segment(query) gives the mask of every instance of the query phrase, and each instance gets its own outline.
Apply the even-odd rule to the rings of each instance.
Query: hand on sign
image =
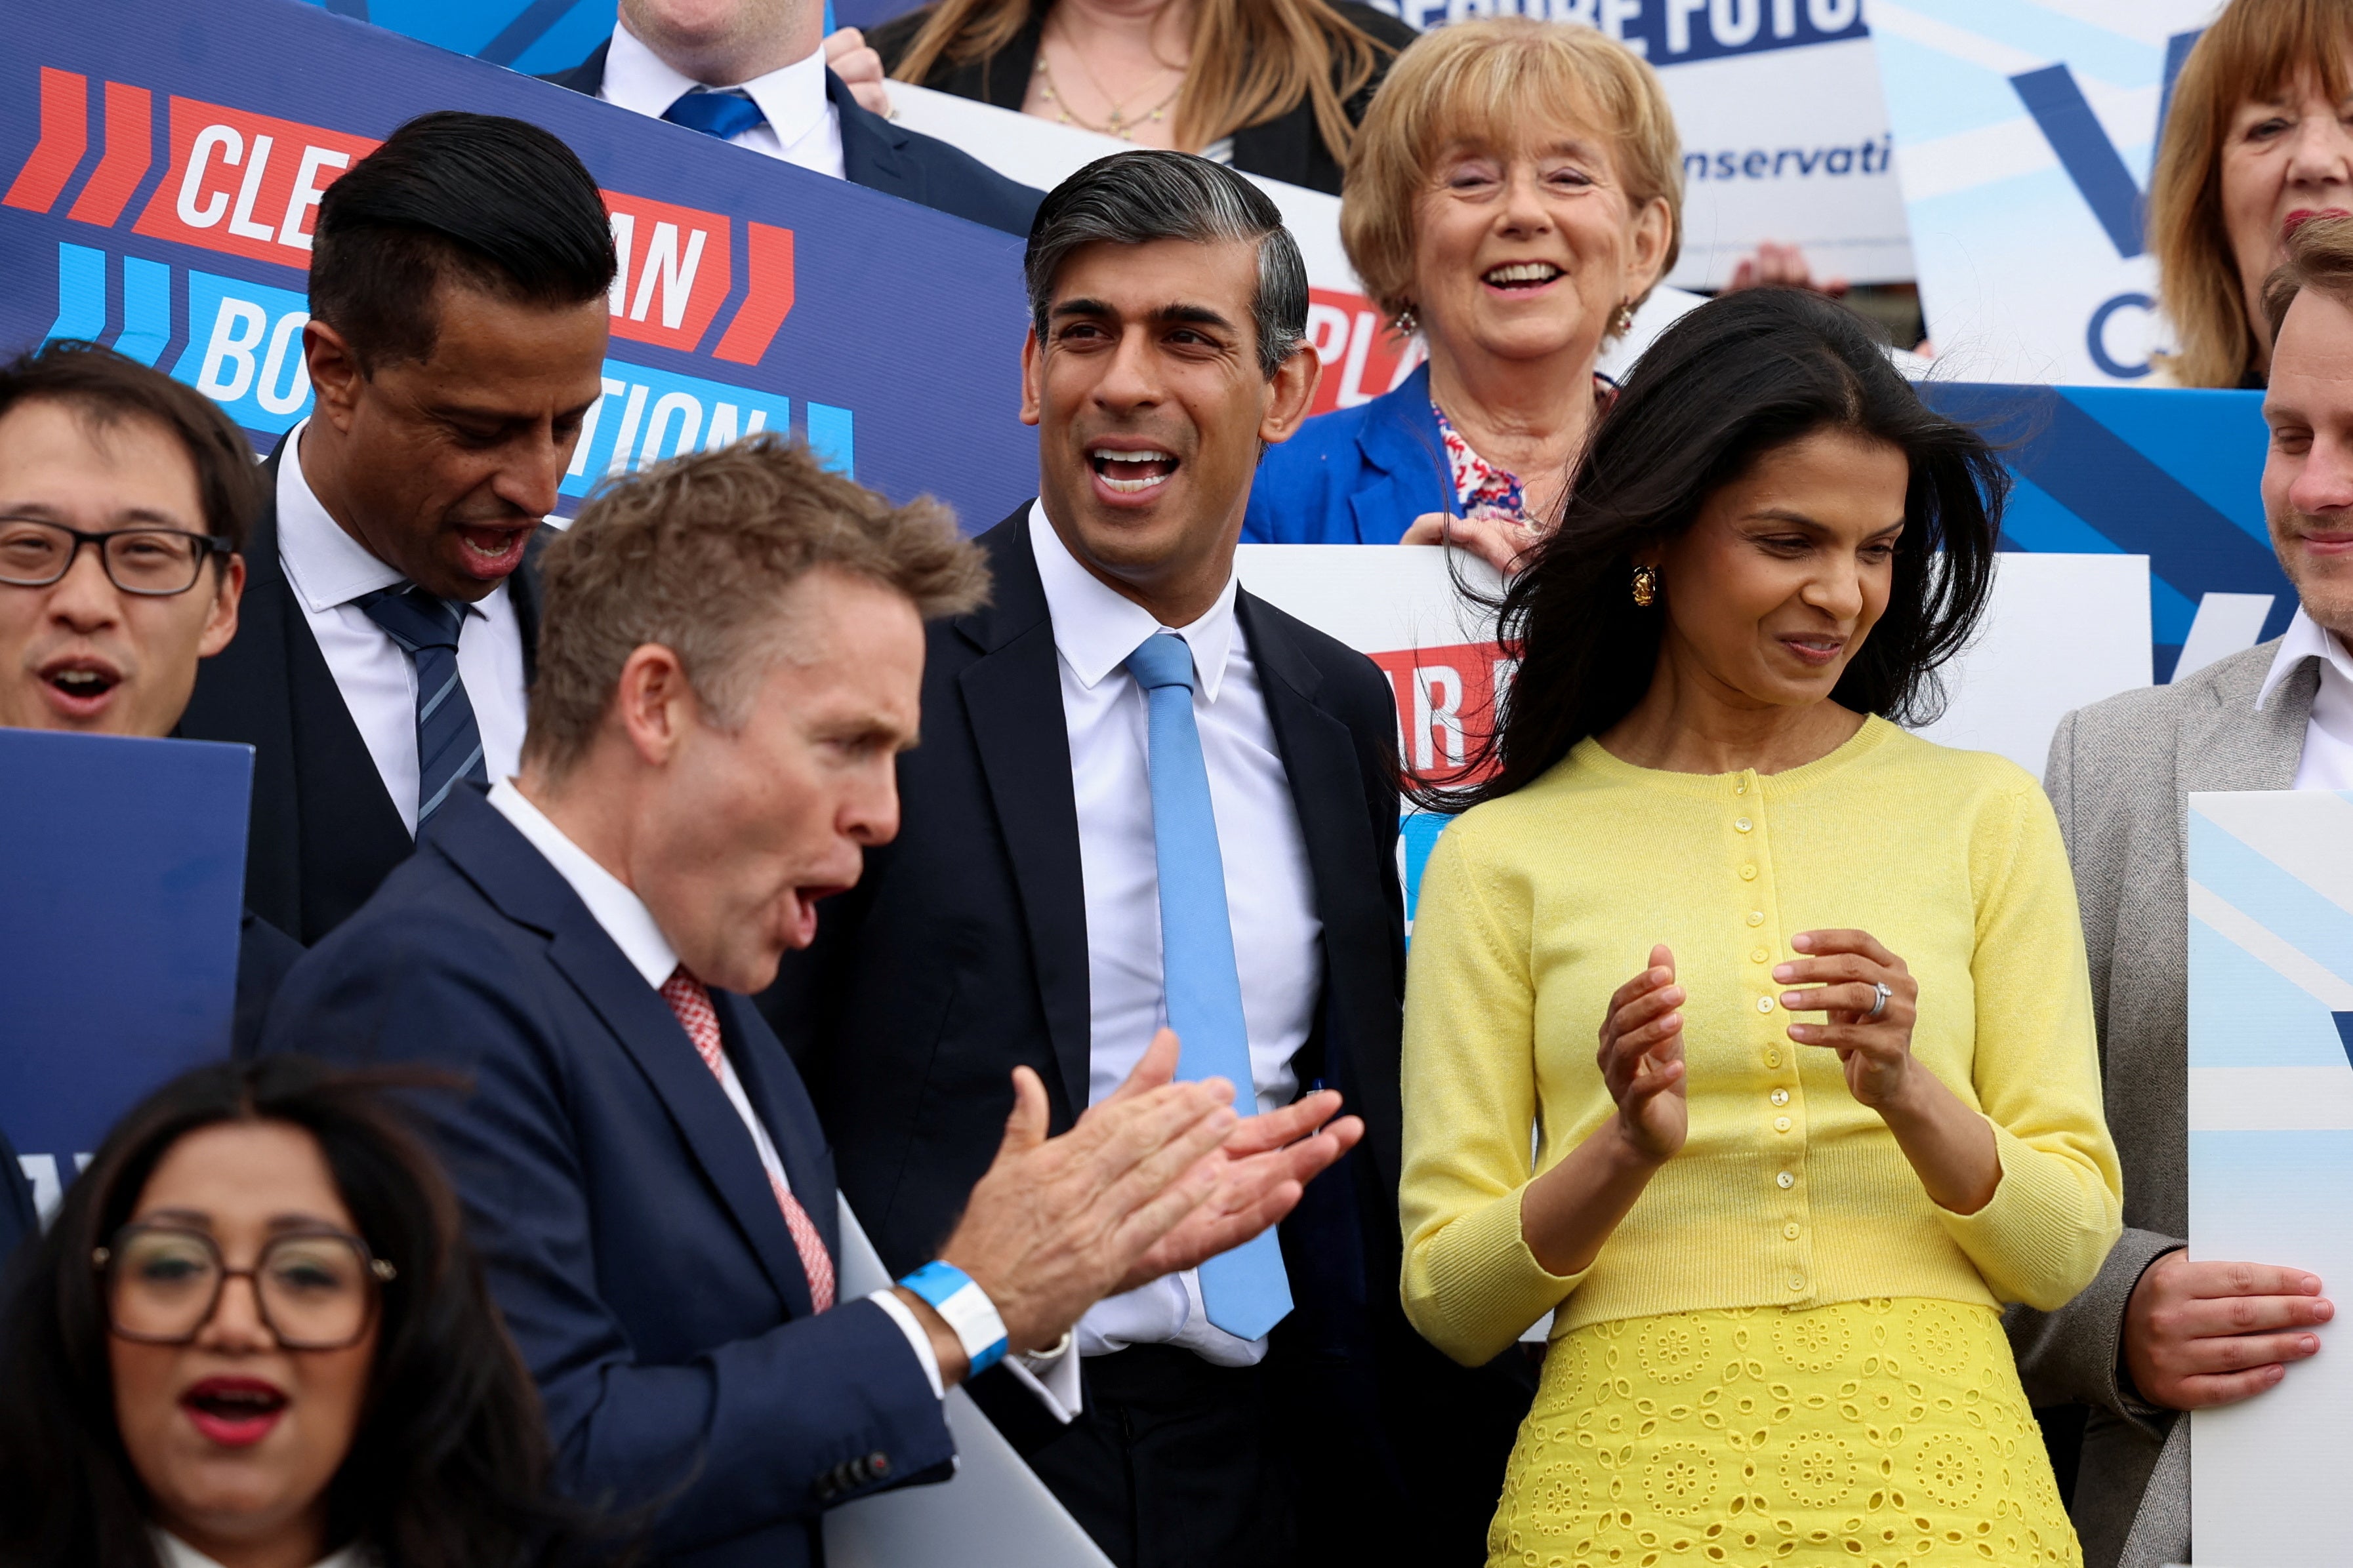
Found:
[[[1134,1289],[1164,1275],[1192,1268],[1251,1238],[1286,1215],[1301,1198],[1305,1184],[1329,1167],[1361,1139],[1365,1124],[1355,1115],[1335,1119],[1343,1097],[1329,1089],[1312,1092],[1281,1110],[1243,1119],[1211,1160],[1219,1165],[1217,1184],[1208,1197],[1137,1262],[1119,1289]],[[1179,1056],[1177,1036],[1163,1028],[1125,1085],[1085,1114],[1092,1118],[1126,1098],[1151,1091],[1171,1079]]]
[[[2191,1261],[2185,1250],[2162,1256],[2144,1271],[2128,1301],[2124,1326],[2122,1360],[2143,1399],[2161,1407],[2187,1410],[2232,1404],[2269,1389],[2284,1378],[2287,1363],[2316,1354],[2320,1340],[2308,1330],[2333,1319],[2333,1304],[2320,1295],[2322,1280],[2305,1270],[2247,1263]]]
[[[1220,1152],[1240,1123],[1231,1107],[1235,1086],[1222,1079],[1171,1083],[1176,1053],[1175,1037],[1163,1030],[1128,1086],[1085,1114],[1070,1132],[1049,1140],[1047,1092],[1035,1072],[1024,1066],[1013,1073],[1016,1100],[997,1156],[971,1193],[965,1214],[938,1256],[979,1283],[1004,1321],[1014,1352],[1050,1348],[1092,1303],[1125,1286],[1148,1253],[1225,1187],[1230,1162]]]
[[[1756,254],[1738,262],[1722,291],[1727,293],[1757,287],[1791,287],[1814,290],[1833,298],[1843,297],[1850,289],[1848,279],[1835,277],[1817,281],[1800,247],[1767,241],[1760,243]]]
[[[1533,525],[1504,514],[1482,511],[1460,517],[1442,512],[1428,513],[1417,518],[1398,542],[1405,545],[1450,545],[1474,554],[1508,577],[1518,569],[1521,557],[1541,541],[1542,535]]]
[[[1615,1126],[1630,1149],[1648,1160],[1662,1163],[1682,1149],[1688,1131],[1687,1070],[1683,1056],[1682,1015],[1676,1010],[1686,998],[1683,989],[1675,984],[1672,952],[1662,944],[1651,949],[1649,968],[1614,992],[1600,1028],[1597,1062],[1618,1110]]]
[[[823,38],[827,68],[842,79],[860,106],[888,119],[894,113],[886,87],[886,75],[879,52],[867,45],[860,28],[844,26]]]

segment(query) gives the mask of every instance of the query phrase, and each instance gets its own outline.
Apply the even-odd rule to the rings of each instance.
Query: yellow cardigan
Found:
[[[1999,756],[1939,748],[1875,717],[1830,756],[1779,774],[1693,775],[1633,767],[1588,739],[1530,787],[1468,812],[1440,837],[1422,881],[1411,946],[1404,1038],[1403,1304],[1418,1330],[1459,1362],[1483,1363],[1556,1306],[1555,1335],[1594,1321],[1691,1310],[1909,1296],[2055,1309],[2088,1284],[2120,1231],[2121,1177],[2103,1112],[2084,949],[2069,866],[2052,808],[2032,778]],[[1834,1051],[1791,1043],[1770,967],[1794,957],[1789,936],[1832,926],[1867,930],[1905,962],[1920,984],[1914,1056],[1991,1123],[2003,1173],[1988,1206],[1966,1217],[1936,1206],[1878,1115],[1852,1100]],[[1594,1058],[1607,997],[1642,969],[1654,942],[1671,946],[1683,988],[1690,1133],[1586,1271],[1550,1275],[1522,1240],[1521,1190],[1614,1112]]]

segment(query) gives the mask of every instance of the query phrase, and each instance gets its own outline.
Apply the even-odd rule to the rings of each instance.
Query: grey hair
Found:
[[[1025,258],[1025,277],[1034,326],[1041,342],[1046,338],[1051,288],[1060,264],[1080,247],[1103,242],[1133,245],[1167,239],[1206,244],[1232,241],[1256,242],[1260,272],[1252,309],[1261,369],[1270,378],[1298,350],[1305,335],[1309,294],[1303,261],[1273,202],[1242,174],[1202,157],[1161,150],[1139,150],[1105,156],[1079,170],[1046,195],[1033,221]]]

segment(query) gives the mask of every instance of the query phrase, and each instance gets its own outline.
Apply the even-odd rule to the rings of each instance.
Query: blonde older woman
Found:
[[[1609,390],[1594,374],[1597,358],[1672,264],[1680,244],[1680,159],[1672,115],[1655,73],[1627,49],[1591,28],[1500,17],[1433,31],[1403,51],[1371,104],[1351,151],[1342,207],[1342,237],[1351,260],[1378,306],[1427,344],[1429,363],[1387,395],[1311,420],[1293,440],[1267,454],[1252,492],[1243,538],[1265,542],[1459,542],[1505,566],[1535,535],[1534,521],[1556,516],[1568,473]]]
[[[2265,280],[2285,259],[2285,236],[2311,217],[2346,216],[2353,206],[2353,0],[2232,0],[2197,41],[2175,84],[2152,183],[2148,241],[2159,262],[2161,300],[2178,338],[2179,353],[2159,357],[2160,374],[2175,384],[2197,387],[2261,387],[2267,374],[2272,335],[2260,302]]]

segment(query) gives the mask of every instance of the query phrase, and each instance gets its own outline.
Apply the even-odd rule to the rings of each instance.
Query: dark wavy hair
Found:
[[[40,1247],[19,1253],[0,1328],[0,1563],[11,1568],[158,1568],[148,1531],[148,1499],[115,1426],[106,1302],[91,1255],[124,1225],[160,1160],[186,1135],[220,1123],[281,1122],[311,1133],[368,1248],[397,1270],[385,1289],[367,1398],[353,1447],[328,1488],[330,1542],[364,1541],[388,1568],[533,1568],[616,1560],[615,1533],[546,1491],[551,1457],[535,1389],[491,1302],[480,1263],[463,1237],[459,1205],[439,1167],[382,1091],[430,1086],[417,1074],[340,1073],[301,1058],[199,1068],[159,1089],[120,1121],[65,1200]]]
[[[1634,605],[1630,587],[1636,555],[1679,536],[1695,521],[1707,500],[1767,453],[1819,431],[1841,430],[1901,449],[1910,464],[1905,530],[1896,547],[1889,605],[1841,674],[1831,698],[1852,710],[1918,724],[1943,710],[1939,668],[1968,644],[1989,598],[2009,472],[1977,432],[1926,409],[1857,316],[1810,291],[1764,288],[1720,297],[1677,320],[1644,353],[1596,429],[1572,479],[1560,521],[1499,600],[1499,641],[1520,663],[1493,723],[1460,770],[1412,787],[1419,805],[1451,813],[1522,789],[1634,709],[1655,676],[1664,613]]]

